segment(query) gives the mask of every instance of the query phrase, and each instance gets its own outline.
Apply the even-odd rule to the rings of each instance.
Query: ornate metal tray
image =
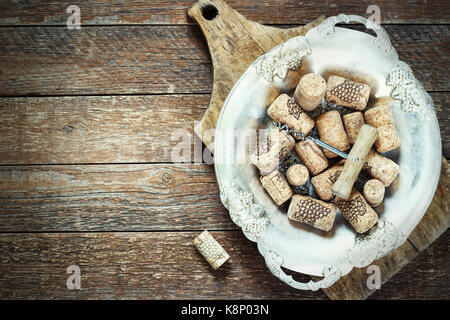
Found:
[[[223,204],[229,211],[232,220],[241,228],[248,239],[257,243],[258,248],[271,272],[282,281],[297,289],[312,290],[329,287],[355,267],[365,267],[401,245],[419,222],[430,204],[438,183],[441,161],[441,138],[433,103],[430,97],[405,63],[400,61],[385,30],[370,20],[358,16],[341,14],[327,19],[303,37],[295,37],[275,47],[257,59],[240,78],[231,91],[221,111],[215,134],[214,157],[216,175]],[[387,154],[400,165],[400,174],[393,183],[381,209],[377,209],[380,221],[368,234],[358,235],[347,224],[339,213],[332,230],[328,233],[288,221],[285,207],[277,208],[261,186],[257,169],[247,161],[240,162],[235,159],[237,145],[233,134],[235,130],[264,128],[267,105],[281,92],[292,92],[302,74],[313,72],[325,75],[333,73],[355,80],[359,78],[371,86],[373,99],[388,95],[400,100],[392,111],[402,145],[395,154]],[[297,272],[325,277],[317,282],[300,283],[285,273],[281,266]],[[376,37],[363,32],[337,27],[336,23],[347,23],[352,21],[361,23],[375,32]]]

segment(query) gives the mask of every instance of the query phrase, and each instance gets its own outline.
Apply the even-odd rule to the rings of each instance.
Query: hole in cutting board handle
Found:
[[[208,20],[212,20],[218,15],[218,11],[216,7],[214,5],[210,5],[210,4],[203,7],[201,8],[202,14],[203,17]]]

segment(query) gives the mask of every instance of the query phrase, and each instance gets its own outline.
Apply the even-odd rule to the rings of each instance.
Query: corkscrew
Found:
[[[312,136],[305,136],[303,132],[297,132],[295,128],[290,128],[285,124],[278,122],[277,125],[280,130],[283,130],[292,135],[296,138],[300,137],[301,141],[311,140],[318,145],[336,154],[345,159],[349,158],[348,157],[348,154]]]

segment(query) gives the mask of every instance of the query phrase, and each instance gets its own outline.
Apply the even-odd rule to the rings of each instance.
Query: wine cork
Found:
[[[389,187],[392,182],[397,176],[399,172],[399,166],[393,161],[388,158],[382,156],[375,151],[371,150],[368,155],[365,163],[363,169],[369,173],[371,177],[379,180],[383,183],[385,187]]]
[[[315,109],[321,102],[325,94],[326,90],[326,83],[322,76],[312,73],[308,73],[301,78],[298,84],[294,93],[294,99],[303,109],[307,111],[311,111]]]
[[[293,193],[292,189],[291,189],[286,180],[277,169],[268,175],[260,177],[261,183],[265,190],[266,190],[277,205],[281,205],[289,199],[290,199]]]
[[[293,137],[285,131],[277,128],[273,128],[270,133],[258,147],[256,151],[251,155],[250,160],[261,172],[262,174],[266,174],[271,172],[276,169],[279,165],[280,161],[292,150],[295,145],[295,141]]]
[[[314,121],[309,115],[304,112],[300,106],[296,103],[294,99],[290,98],[287,94],[281,94],[270,106],[268,109],[268,114],[274,121],[279,122],[286,124],[289,128],[294,129],[298,132],[302,132],[305,136],[313,129],[314,125]]]
[[[318,229],[325,231],[330,231],[335,221],[336,211],[336,206],[331,203],[329,203],[306,196],[297,194],[293,196],[290,204],[287,215],[289,219],[301,222],[312,226]]]
[[[389,105],[390,100],[382,100],[382,102],[377,104],[374,108],[367,110],[364,115],[366,122],[370,125],[378,129],[379,133],[379,137],[375,143],[375,149],[380,153],[388,152],[397,148],[400,146],[400,140],[397,132],[394,125],[394,120]]]
[[[369,99],[370,93],[370,87],[365,84],[356,82],[340,77],[332,75],[328,78],[327,89],[325,97],[326,101],[334,103],[338,105],[345,106],[352,108],[356,110],[364,110],[366,106]]]
[[[295,146],[295,149],[300,158],[309,171],[313,176],[318,174],[324,170],[328,167],[328,161],[321,149],[321,148],[311,140],[299,141]]]
[[[193,244],[203,257],[204,257],[214,270],[216,270],[224,263],[229,259],[229,255],[223,248],[207,230],[205,230],[195,238],[192,242]]]
[[[364,123],[360,130],[357,138],[346,160],[343,168],[337,180],[332,187],[332,192],[341,198],[348,199],[352,191],[354,183],[363,167],[369,152],[378,136],[378,130]]]
[[[345,129],[349,139],[350,144],[354,144],[358,135],[359,131],[361,127],[364,123],[364,117],[362,113],[363,112],[352,112],[354,113],[350,113],[343,116],[343,121]]]
[[[336,197],[335,202],[336,205],[340,210],[342,214],[350,223],[357,233],[362,233],[368,231],[371,227],[375,225],[378,219],[376,212],[372,209],[363,196],[354,188],[348,200]]]
[[[326,143],[342,151],[345,151],[350,148],[348,137],[346,133],[342,122],[341,117],[338,111],[333,110],[324,113],[317,117],[316,122],[317,129],[321,140]],[[336,154],[328,150],[324,149],[323,150],[324,155],[328,158],[333,158],[337,156]]]
[[[297,164],[290,166],[286,173],[286,177],[289,183],[294,186],[300,186],[304,184],[308,181],[309,177],[309,173],[307,168],[304,166],[300,164]]]
[[[338,178],[342,170],[344,165],[344,161],[341,161],[325,171],[311,179],[311,183],[319,197],[323,200],[328,201],[332,198],[333,194],[331,188]]]
[[[364,185],[363,190],[363,194],[368,203],[372,206],[375,207],[379,206],[383,201],[385,193],[385,187],[383,183],[377,179],[372,179],[367,181]]]

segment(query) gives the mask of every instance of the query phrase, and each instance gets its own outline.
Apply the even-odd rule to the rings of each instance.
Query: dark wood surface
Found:
[[[247,240],[231,221],[220,201],[213,168],[205,164],[172,164],[170,151],[177,142],[170,132],[183,128],[193,134],[194,121],[199,120],[208,104],[212,83],[212,67],[207,47],[200,30],[185,14],[195,1],[88,1],[81,5],[82,30],[65,29],[67,1],[45,1],[23,2],[1,1],[0,9],[0,298],[174,298],[222,298],[327,299],[325,292],[299,292],[283,284],[269,273],[254,244]],[[449,100],[449,8],[446,1],[380,1],[382,20],[401,58],[408,63],[434,99],[441,129],[444,157],[450,157]],[[449,235],[448,230],[372,295],[369,299],[449,299]],[[327,16],[343,12],[364,15],[369,2],[305,1],[282,0],[274,1],[232,0],[230,4],[250,19],[267,24],[304,24],[322,14]],[[189,242],[203,229],[209,229],[232,255],[231,262],[213,272]],[[67,267],[73,264],[79,265],[82,273],[82,290],[68,290],[65,284]],[[300,280],[308,281],[310,277],[297,275]]]

